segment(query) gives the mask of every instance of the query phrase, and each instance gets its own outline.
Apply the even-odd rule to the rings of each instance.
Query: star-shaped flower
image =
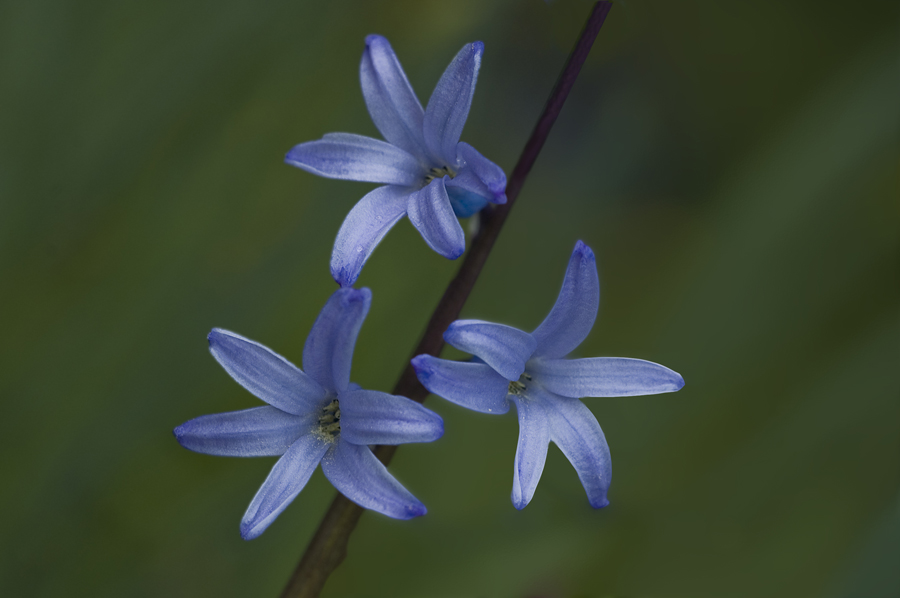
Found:
[[[346,133],[327,134],[321,140],[299,144],[288,152],[285,162],[324,177],[386,184],[365,195],[349,213],[336,238],[331,261],[331,274],[341,286],[352,286],[371,253],[390,228],[406,214],[432,249],[450,259],[457,259],[465,250],[465,238],[457,217],[469,217],[490,203],[505,204],[506,177],[501,169],[460,138],[470,108],[483,52],[483,43],[476,42],[465,45],[446,69],[424,110],[412,89],[396,56],[387,40],[379,35],[369,35],[360,67],[360,76],[364,99],[374,123],[387,141]]]
[[[356,339],[371,304],[370,289],[341,288],[332,295],[320,313],[306,341],[303,353],[304,372],[266,347],[231,332],[215,328],[208,336],[211,353],[236,381],[269,406],[197,417],[173,430],[181,446],[206,454],[241,457],[281,456],[245,512],[240,528],[242,537],[248,540],[259,536],[303,488],[320,462],[324,473],[338,491],[361,506],[401,520],[426,514],[426,507],[408,492],[374,455],[367,445],[434,441],[443,435],[442,418],[408,398],[363,389],[350,382],[351,359]]]
[[[532,498],[544,467],[549,441],[556,443],[576,470],[594,509],[608,505],[607,494],[611,479],[611,463],[608,445],[595,416],[578,398],[644,395],[677,391],[684,385],[681,375],[661,365],[638,359],[604,357],[579,359],[563,359],[586,338],[594,323],[599,305],[599,283],[594,254],[579,240],[570,259],[561,291],[553,308],[541,325],[530,334],[508,326],[476,320],[459,320],[450,325],[443,336],[449,344],[475,356],[470,362],[458,362],[422,355],[412,359],[418,378],[429,391],[461,406],[480,412],[501,414],[508,411],[510,401],[516,406],[520,428],[515,460],[512,501],[517,510],[524,508]]]

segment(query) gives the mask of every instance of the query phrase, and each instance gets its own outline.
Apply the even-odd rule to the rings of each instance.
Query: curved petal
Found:
[[[277,462],[251,502],[242,519],[240,528],[242,537],[247,541],[259,536],[290,503],[303,488],[326,452],[330,445],[312,434],[306,434],[297,439]]]
[[[536,360],[528,365],[529,373],[533,374],[542,386],[554,393],[570,398],[591,397],[611,397],[647,395],[679,391],[684,385],[683,378],[677,373],[666,367],[655,363],[639,359],[605,357],[580,359]]]
[[[420,233],[428,245],[439,254],[449,259],[456,259],[465,251],[465,236],[451,205],[445,186],[445,181],[448,177],[443,178],[436,178],[423,188],[412,193],[409,198],[408,213],[411,222]]]
[[[184,447],[193,451],[212,455],[242,457],[273,456],[282,455],[301,434],[309,429],[312,418],[292,415],[270,406],[263,406],[244,410],[200,416],[185,423],[175,429],[174,434],[178,442]]]
[[[601,508],[610,504],[606,496],[611,480],[611,461],[609,448],[603,433],[593,413],[578,399],[561,398],[545,401],[546,411],[550,419],[550,437],[572,464],[580,479],[592,507]]]
[[[384,186],[375,189],[363,197],[349,213],[345,219],[337,235],[331,258],[331,272],[333,277],[341,286],[348,287],[354,284],[371,253],[389,230],[405,215],[411,190],[407,187],[391,186]]]
[[[341,392],[348,387],[354,346],[361,326],[368,312],[371,301],[371,291],[366,289],[341,288],[334,292],[318,316],[306,341],[303,354],[304,367],[311,377],[328,390],[334,392]]]
[[[525,370],[525,364],[534,352],[536,343],[530,334],[509,326],[477,320],[457,320],[448,327],[443,336],[444,340],[456,348],[474,355],[490,366],[509,381],[517,381]]]
[[[509,382],[488,365],[482,363],[449,361],[426,355],[419,355],[411,361],[419,380],[430,392],[458,405],[479,412],[497,414],[506,413],[509,409],[509,404],[506,398],[508,392]]]
[[[483,42],[474,42],[463,47],[446,69],[434,90],[425,110],[423,128],[425,141],[433,158],[443,162],[447,165],[455,165],[457,156],[457,145],[469,112],[484,49]]]
[[[410,519],[427,513],[425,506],[401,485],[367,447],[353,444],[342,439],[322,458],[322,468],[325,475],[340,493],[352,501],[365,508],[373,510],[396,519]]]
[[[537,342],[536,356],[551,358],[563,357],[576,348],[586,337],[590,331],[596,318],[599,305],[599,282],[594,255],[590,248],[578,240],[570,259],[561,290],[556,302],[551,311],[542,323],[532,334]]]
[[[541,401],[514,395],[513,400],[516,406],[519,423],[519,434],[515,458],[513,487],[511,495],[511,499],[516,509],[522,510],[532,499],[542,473],[546,459],[550,437],[549,432],[549,420]]]
[[[493,203],[500,204],[506,203],[506,197],[505,193],[507,180],[504,171],[498,166],[484,157],[468,143],[460,142],[457,147],[457,153],[461,163],[457,176],[447,183],[448,192],[451,187],[459,188],[485,198]]]
[[[321,140],[297,144],[286,154],[285,162],[314,174],[329,178],[409,186],[420,185],[425,175],[423,167],[415,157],[404,150],[389,143],[360,135],[345,133],[326,134]]]
[[[229,331],[216,328],[208,334],[209,348],[211,353],[233,379],[255,396],[280,410],[297,415],[316,409],[325,395],[325,390],[312,378],[282,357],[260,344]]]
[[[366,39],[366,46],[360,66],[360,79],[364,98],[369,112],[373,121],[386,140],[416,156],[426,156],[423,132],[423,123],[424,111],[387,39],[379,35],[369,35]]]
[[[417,442],[431,442],[443,436],[443,422],[440,416],[420,404],[405,397],[387,394],[383,392],[366,390],[357,390],[343,392],[339,397],[340,411],[341,438],[353,444],[362,445],[384,444],[393,445]]]
[[[487,198],[465,190],[460,187],[449,186],[449,182],[446,188],[453,211],[458,218],[468,218],[485,208],[489,202]]]

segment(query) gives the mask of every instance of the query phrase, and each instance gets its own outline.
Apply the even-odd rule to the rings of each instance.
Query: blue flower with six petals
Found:
[[[448,259],[457,259],[465,250],[465,237],[457,217],[469,217],[490,203],[505,204],[506,176],[500,168],[468,144],[459,140],[470,109],[484,48],[481,42],[468,43],[455,57],[442,76],[424,110],[412,89],[400,64],[388,41],[383,36],[369,35],[360,67],[361,86],[368,110],[376,126],[387,141],[346,133],[327,134],[321,140],[298,144],[287,153],[285,162],[324,177],[386,184],[365,195],[348,214],[336,238],[331,261],[331,274],[341,286],[353,286],[369,256],[390,228],[406,215],[432,249]]]
[[[596,418],[579,399],[583,397],[610,397],[644,395],[677,391],[685,385],[682,376],[664,366],[639,359],[601,357],[597,358],[563,359],[587,337],[594,323],[599,305],[599,282],[594,255],[589,247],[578,241],[570,259],[561,291],[553,308],[542,324],[530,334],[508,326],[476,320],[459,320],[450,325],[443,336],[449,344],[474,356],[470,362],[457,362],[420,354],[412,362],[420,381],[429,391],[463,407],[486,413],[507,413],[510,401],[516,406],[520,429],[515,459],[512,501],[517,510],[524,508],[532,498],[544,467],[549,441],[554,442],[574,466],[593,508],[608,506],[607,493],[611,479],[611,463],[608,445]]]
[[[444,433],[441,417],[408,398],[364,389],[350,382],[351,361],[356,339],[372,300],[369,289],[341,288],[332,295],[320,313],[306,341],[303,353],[304,372],[266,347],[231,332],[215,328],[208,336],[211,354],[239,384],[269,405],[239,411],[195,417],[173,431],[179,443],[187,449],[207,454],[239,457],[280,456],[243,516],[240,528],[243,539],[258,537],[303,489],[319,462],[324,473],[338,491],[361,506],[401,520],[426,514],[426,507],[407,491],[374,455],[367,445],[434,441]]]

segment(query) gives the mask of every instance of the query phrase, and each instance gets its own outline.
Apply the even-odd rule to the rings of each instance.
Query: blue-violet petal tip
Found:
[[[207,338],[210,347],[215,343],[219,341],[222,336],[224,336],[224,330],[217,328],[213,328],[208,335]]]
[[[426,361],[429,356],[425,354],[422,354],[412,358],[411,363],[417,372],[426,370]]]
[[[597,509],[601,509],[606,507],[610,504],[608,499],[604,497],[600,502],[594,503],[593,501],[589,501],[592,508]]]
[[[243,540],[247,541],[252,540],[256,538],[261,535],[262,531],[256,530],[250,526],[242,522],[240,526],[240,534]]]
[[[342,304],[346,307],[348,307],[355,303],[367,302],[371,300],[371,291],[367,288],[356,289],[351,286],[340,285],[343,287],[337,291],[342,294],[341,298]]]
[[[425,515],[427,513],[427,509],[423,503],[414,498],[415,502],[410,504],[406,506],[406,519],[410,519],[421,516]]]
[[[580,240],[578,240],[573,253],[577,253],[582,256],[583,259],[586,259],[591,261],[595,261],[595,257],[593,252],[591,248]]]
[[[338,268],[332,268],[331,274],[335,282],[342,288],[351,288],[358,278],[360,272],[356,271],[355,272],[345,267],[340,267]]]

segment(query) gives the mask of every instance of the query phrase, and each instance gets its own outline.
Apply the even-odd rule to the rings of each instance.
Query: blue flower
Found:
[[[369,256],[390,228],[406,214],[432,249],[447,258],[456,260],[465,250],[465,238],[457,217],[469,217],[490,203],[505,204],[506,177],[502,170],[469,145],[459,141],[470,108],[483,52],[483,43],[476,42],[465,45],[446,69],[424,110],[412,89],[392,48],[383,36],[369,35],[360,67],[360,76],[364,99],[374,123],[387,141],[346,133],[327,134],[321,140],[299,144],[288,152],[285,162],[324,177],[386,184],[365,195],[349,213],[336,238],[331,261],[332,277],[343,286],[352,286]]]
[[[524,508],[532,498],[543,470],[550,440],[558,446],[573,465],[594,508],[608,506],[607,493],[611,479],[611,463],[608,445],[595,416],[578,398],[644,395],[677,391],[685,385],[682,376],[664,366],[638,359],[608,358],[563,359],[586,338],[594,323],[599,305],[599,283],[595,260],[592,250],[579,240],[570,259],[560,294],[552,310],[540,326],[530,334],[508,326],[476,320],[459,320],[450,325],[443,336],[449,344],[475,356],[470,362],[455,362],[424,355],[417,356],[412,362],[420,381],[429,391],[463,407],[486,413],[507,413],[510,401],[516,406],[520,428],[515,460],[512,501],[517,510]]]
[[[258,537],[301,491],[319,463],[334,487],[355,503],[397,519],[407,519],[425,514],[427,508],[397,481],[371,451],[367,445],[429,442],[443,436],[442,418],[410,399],[376,391],[364,390],[350,382],[351,359],[356,339],[371,304],[371,291],[342,288],[331,296],[314,324],[303,349],[304,372],[264,346],[228,331],[215,328],[208,336],[211,354],[239,384],[269,405],[244,410],[203,416],[190,420],[173,431],[183,447],[206,454],[243,457],[281,456],[245,512],[240,528],[243,539]]]

